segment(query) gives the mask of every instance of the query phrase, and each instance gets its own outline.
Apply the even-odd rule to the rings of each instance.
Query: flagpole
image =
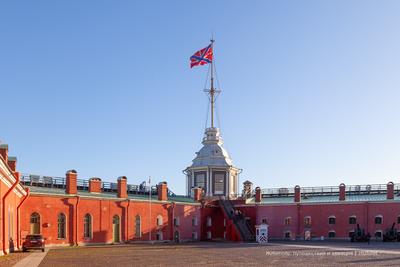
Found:
[[[149,178],[149,219],[150,225],[149,223],[150,228],[149,233],[149,239],[150,243],[152,239],[151,233],[152,235],[152,229],[151,231],[152,226],[151,209],[151,194],[152,196],[151,187],[151,175]]]
[[[214,125],[214,96],[215,92],[214,85],[213,67],[214,63],[214,57],[211,62],[211,86],[210,90],[211,108],[211,126],[213,129]],[[213,52],[213,44],[215,41],[212,37],[211,40],[211,46]]]

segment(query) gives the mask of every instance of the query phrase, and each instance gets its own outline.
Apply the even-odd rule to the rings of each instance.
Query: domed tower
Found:
[[[205,90],[209,96],[211,112],[210,111],[211,121],[211,126],[205,129],[205,133],[202,142],[203,146],[196,154],[191,166],[187,167],[184,171],[186,175],[187,195],[193,195],[193,189],[199,187],[203,189],[206,197],[214,197],[225,196],[230,198],[234,198],[238,192],[238,185],[239,175],[241,170],[233,165],[232,160],[229,155],[229,154],[223,146],[223,142],[219,128],[214,127],[214,115],[215,95],[221,92],[214,88],[214,72],[212,56],[213,40],[211,40],[211,45],[204,49],[209,48],[208,52],[211,51],[211,55],[208,59],[210,64],[211,72],[211,85],[209,90]],[[196,56],[195,60],[199,60],[199,56]],[[202,53],[204,56],[206,53]]]

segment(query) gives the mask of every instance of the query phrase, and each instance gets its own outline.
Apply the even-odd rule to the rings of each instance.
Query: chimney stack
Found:
[[[339,186],[339,199],[340,201],[344,201],[346,198],[346,187],[344,183],[341,183]]]
[[[393,182],[389,182],[387,185],[387,197],[388,201],[390,199],[394,199],[394,184]]]
[[[200,202],[202,199],[202,188],[198,187],[195,187],[193,190],[193,195],[194,195],[193,197],[195,201]]]
[[[125,176],[121,176],[122,177],[119,177],[117,182],[118,182],[117,187],[118,193],[117,193],[118,198],[126,198],[128,197],[127,190],[127,177]]]
[[[294,189],[294,200],[296,203],[300,203],[301,201],[301,189],[299,185],[296,185]]]
[[[256,203],[260,203],[262,199],[261,189],[260,187],[256,187],[255,192],[255,201]]]
[[[7,162],[10,169],[14,172],[16,172],[16,168],[17,158],[15,157],[8,157],[8,161]]]
[[[167,191],[168,193],[167,183],[165,182],[160,182],[158,185],[158,200],[161,201],[166,201],[168,200],[168,196]]]
[[[92,193],[101,193],[102,189],[102,181],[101,179],[96,177],[93,177],[89,179],[89,192]]]
[[[7,164],[8,160],[8,145],[6,144],[0,144],[0,154],[2,157],[5,163]]]
[[[77,174],[76,170],[70,170],[66,172],[66,194],[77,194]]]

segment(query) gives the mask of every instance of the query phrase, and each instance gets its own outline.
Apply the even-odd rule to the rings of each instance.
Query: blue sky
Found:
[[[241,180],[249,179],[261,187],[301,186],[375,183],[398,182],[400,177],[400,110],[399,106],[400,64],[400,3],[395,1],[94,1],[3,1],[0,5],[0,86],[1,108],[0,141],[10,144],[10,154],[18,156],[19,171],[48,175],[63,176],[67,169],[76,169],[80,178],[100,177],[105,181],[115,181],[118,176],[127,175],[129,183],[139,183],[151,175],[155,181],[168,180],[171,190],[184,194],[185,178],[182,172],[191,162],[200,147],[205,124],[207,97],[202,93],[207,67],[188,68],[188,59],[195,51],[206,46],[213,32],[215,39],[215,57],[222,93],[218,100],[218,108],[225,145],[237,166],[243,169]]]

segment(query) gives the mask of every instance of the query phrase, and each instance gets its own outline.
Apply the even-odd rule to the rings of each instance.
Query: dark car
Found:
[[[22,249],[24,252],[30,249],[40,249],[43,253],[45,250],[45,238],[41,235],[37,235],[27,235],[22,245]]]

